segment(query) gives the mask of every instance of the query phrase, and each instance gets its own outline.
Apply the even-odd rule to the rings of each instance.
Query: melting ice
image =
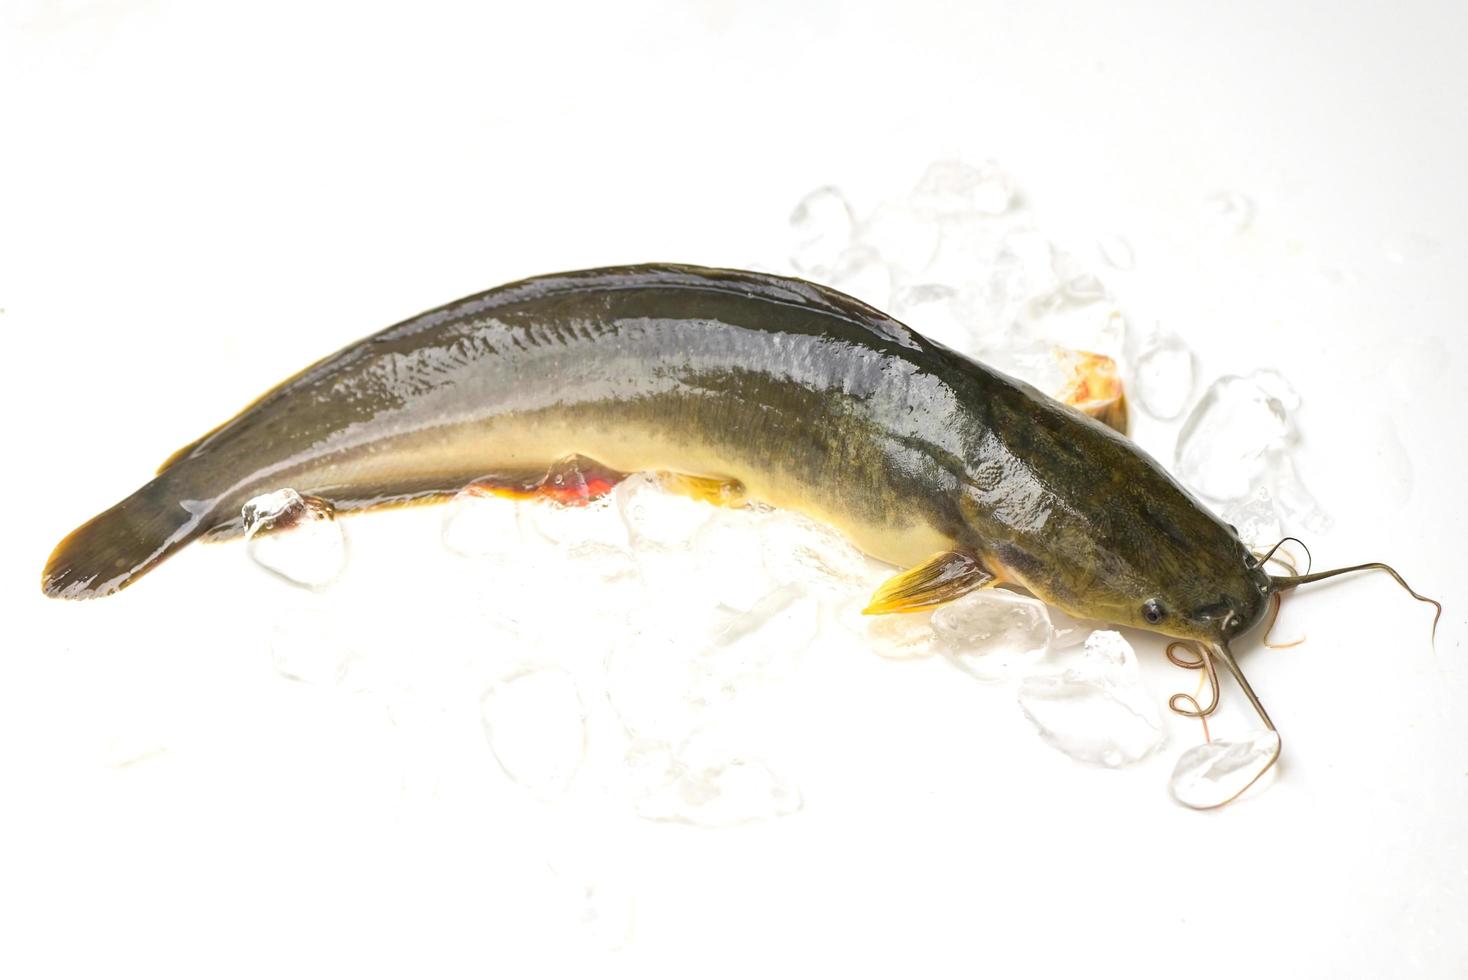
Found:
[[[1274,760],[1280,750],[1280,740],[1276,731],[1260,730],[1235,740],[1209,742],[1190,749],[1179,758],[1170,781],[1171,792],[1178,801],[1191,807],[1205,809],[1219,806],[1233,799],[1257,779]]]
[[[341,574],[346,562],[345,542],[341,529],[334,519],[334,510],[328,502],[287,488],[251,498],[242,508],[242,517],[250,555],[262,566],[296,584],[312,588],[320,588],[331,583]]]

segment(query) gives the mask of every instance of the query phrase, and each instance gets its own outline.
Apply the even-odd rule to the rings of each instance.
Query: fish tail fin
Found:
[[[42,577],[42,590],[47,596],[71,599],[95,598],[113,594],[136,580],[177,549],[205,533],[211,527],[207,507],[189,508],[181,493],[177,467],[162,474],[119,503],[78,527],[59,543],[47,561]]]

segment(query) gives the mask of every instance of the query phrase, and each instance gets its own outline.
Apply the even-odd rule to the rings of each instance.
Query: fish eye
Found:
[[[1160,601],[1154,598],[1146,601],[1142,607],[1142,614],[1144,619],[1150,624],[1155,625],[1162,621],[1165,616],[1165,611]]]

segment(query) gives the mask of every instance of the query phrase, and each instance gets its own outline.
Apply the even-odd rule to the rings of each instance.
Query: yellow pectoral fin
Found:
[[[1059,400],[1098,420],[1122,434],[1127,434],[1129,413],[1124,386],[1118,375],[1116,362],[1108,356],[1082,351],[1060,351],[1057,355],[1070,375],[1065,387],[1058,395]]]
[[[974,590],[996,584],[998,579],[974,553],[962,551],[949,551],[936,554],[920,565],[891,577],[880,586],[863,612],[869,615],[915,611],[943,604]]]
[[[1123,394],[1118,393],[1114,398],[1074,404],[1077,409],[1094,418],[1123,435],[1128,434],[1129,411],[1127,402]]]

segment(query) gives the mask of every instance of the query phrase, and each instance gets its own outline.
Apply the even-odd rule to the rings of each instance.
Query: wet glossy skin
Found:
[[[509,285],[435,309],[351,346],[307,369],[183,453],[150,484],[64,541],[46,570],[47,593],[77,597],[114,592],[195,536],[238,528],[240,506],[258,493],[286,486],[327,498],[346,510],[391,500],[450,493],[487,472],[543,473],[554,460],[577,452],[623,472],[655,468],[741,481],[751,498],[799,510],[840,527],[869,554],[905,567],[951,547],[972,550],[996,574],[1075,614],[1187,636],[1216,640],[1250,627],[1262,615],[1267,582],[1235,535],[1123,436],[1024,385],[929,341],[870,307],[828,289],[781,277],[681,266],[639,266],[548,276]],[[1164,612],[1156,624],[1143,618],[1148,599]]]

